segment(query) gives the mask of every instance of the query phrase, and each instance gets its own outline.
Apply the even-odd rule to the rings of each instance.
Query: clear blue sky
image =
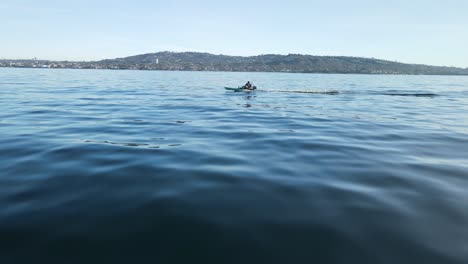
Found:
[[[200,0],[196,1],[180,0],[134,0],[130,1],[102,0],[0,0],[0,58],[27,58],[36,57],[42,59],[92,60],[118,57],[165,50],[176,51],[203,51],[217,54],[240,55],[254,55],[272,53],[280,54],[297,53],[317,55],[339,55],[372,57],[414,63],[468,67],[468,0],[334,0],[324,1],[308,0],[270,1],[242,0],[230,1]]]

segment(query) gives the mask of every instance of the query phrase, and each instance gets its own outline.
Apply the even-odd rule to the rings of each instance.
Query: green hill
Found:
[[[82,62],[31,60],[0,60],[0,67],[27,67],[95,69],[117,69],[150,70],[191,71],[221,71],[244,72],[281,72],[304,73],[332,73],[355,74],[382,74],[425,75],[468,75],[468,68],[445,67],[414,64],[408,64],[370,58],[335,56],[318,56],[294,54],[284,55],[276,55],[272,54],[246,57],[238,56],[215,55],[207,53],[187,52],[158,52],[121,58],[90,62]]]
[[[219,55],[215,55],[207,53],[185,52],[178,53],[172,52],[159,52],[96,62],[105,68],[125,68],[155,70],[176,70],[199,71],[237,71],[260,72],[284,72],[307,73],[348,73],[371,74],[415,74],[438,75],[468,75],[468,69],[402,63],[376,59],[355,57],[329,56],[318,56],[294,54],[284,55],[263,55],[247,57]]]

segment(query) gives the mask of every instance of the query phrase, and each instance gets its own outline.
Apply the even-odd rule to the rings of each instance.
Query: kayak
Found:
[[[230,90],[236,92],[252,92],[255,90],[245,89],[242,87],[235,88],[229,87],[225,87],[226,90]]]

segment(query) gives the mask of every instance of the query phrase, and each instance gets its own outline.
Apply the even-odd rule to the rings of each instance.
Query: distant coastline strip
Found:
[[[181,71],[209,71],[232,72],[265,72],[288,73],[310,73],[333,74],[374,74],[397,75],[468,75],[468,68],[433,66],[418,64],[409,64],[372,58],[337,56],[319,56],[295,54],[281,55],[271,54],[247,57],[237,56],[216,55],[207,53],[187,52],[157,52],[121,58],[87,62],[57,61],[39,60],[35,59],[27,60],[0,60],[0,67],[27,68],[54,68],[87,69],[134,70]]]

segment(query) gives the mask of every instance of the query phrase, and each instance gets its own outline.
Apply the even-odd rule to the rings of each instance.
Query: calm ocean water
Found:
[[[176,72],[26,69],[5,69],[0,70],[0,263],[351,263],[468,263],[468,77],[332,75],[310,74]],[[249,80],[258,86],[260,91],[252,94],[226,92],[223,87],[240,85]]]

